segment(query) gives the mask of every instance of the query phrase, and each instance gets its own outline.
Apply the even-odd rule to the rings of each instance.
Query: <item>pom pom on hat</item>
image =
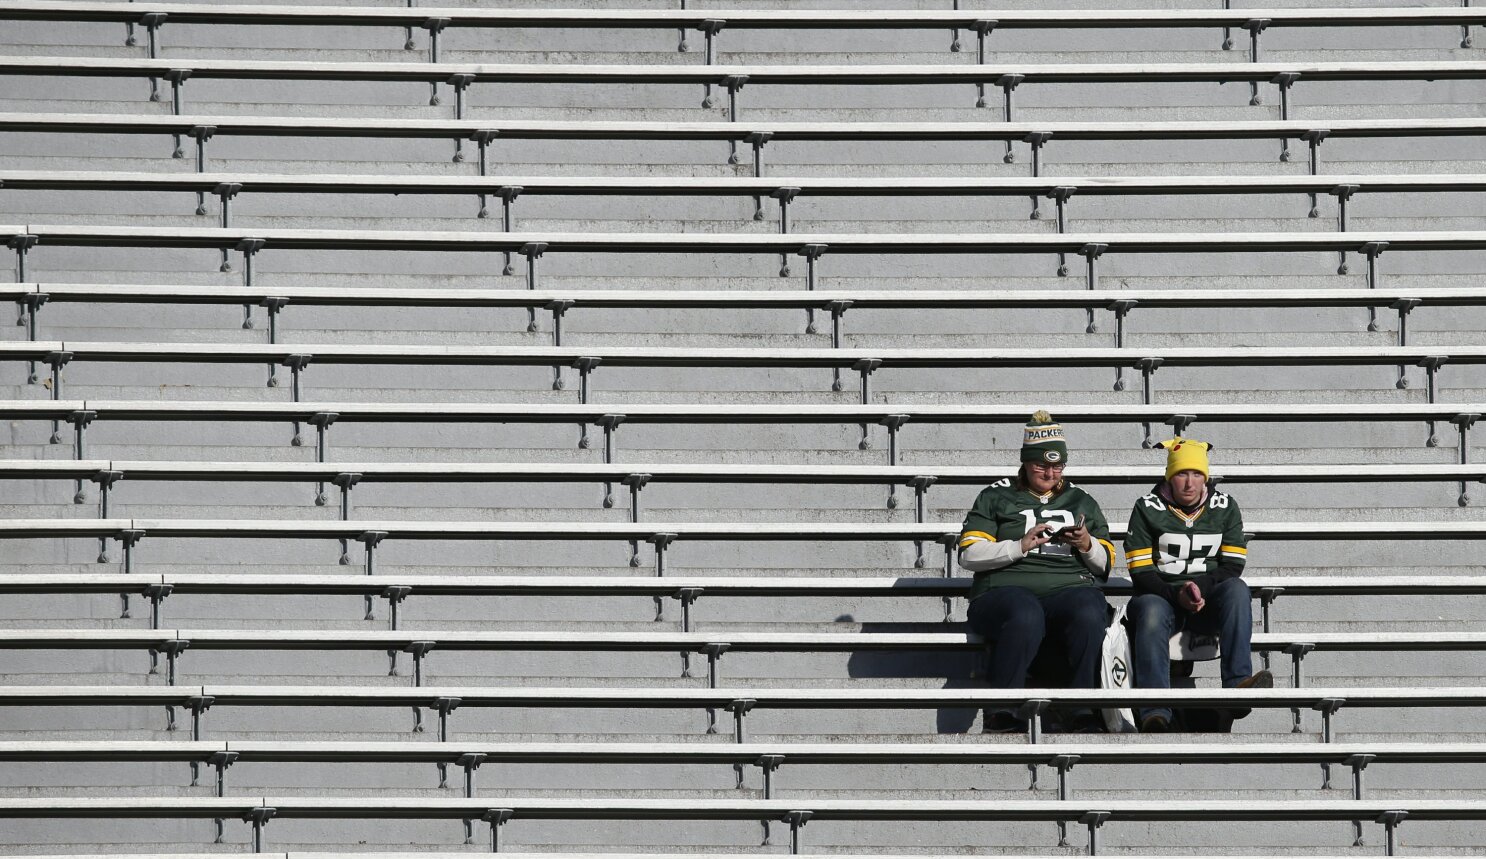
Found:
[[[1062,426],[1054,422],[1047,410],[1037,410],[1025,428],[1020,458],[1022,462],[1035,462],[1051,465],[1066,464],[1068,457],[1068,450]]]

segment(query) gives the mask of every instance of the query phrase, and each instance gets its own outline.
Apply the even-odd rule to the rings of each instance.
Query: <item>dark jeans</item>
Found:
[[[1107,604],[1101,590],[1095,587],[1080,586],[1065,589],[1040,598],[1027,589],[1019,587],[996,588],[976,598],[969,604],[968,621],[971,629],[985,638],[991,648],[987,684],[992,688],[1014,689],[1025,688],[1028,671],[1045,639],[1049,638],[1060,643],[1066,653],[1069,672],[1068,688],[1099,688],[1102,649],[1108,616]]]
[[[1170,688],[1169,643],[1171,636],[1184,629],[1219,635],[1222,684],[1225,688],[1234,687],[1252,673],[1250,646],[1252,626],[1250,590],[1242,579],[1230,578],[1218,584],[1206,596],[1206,605],[1200,613],[1193,613],[1171,605],[1165,598],[1154,594],[1141,594],[1131,599],[1127,612],[1133,631],[1131,646],[1136,688]],[[1143,719],[1151,714],[1159,714],[1171,720],[1172,714],[1169,706],[1141,710],[1139,718]]]

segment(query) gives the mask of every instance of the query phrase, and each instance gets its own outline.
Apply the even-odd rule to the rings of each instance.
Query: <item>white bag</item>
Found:
[[[1126,603],[1113,610],[1113,616],[1107,627],[1102,649],[1101,688],[1106,689],[1128,690],[1133,687],[1133,676],[1130,645],[1125,625]],[[1134,714],[1130,708],[1103,708],[1101,711],[1108,733],[1131,733],[1135,731]]]

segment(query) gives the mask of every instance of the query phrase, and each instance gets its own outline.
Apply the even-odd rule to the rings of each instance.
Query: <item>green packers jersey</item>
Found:
[[[990,485],[980,493],[965,519],[959,543],[961,550],[982,541],[996,542],[1020,539],[1036,525],[1049,522],[1055,529],[1076,526],[1082,516],[1094,542],[1094,551],[1106,551],[1109,556],[1108,570],[1113,566],[1114,548],[1109,539],[1108,524],[1096,501],[1079,487],[1065,481],[1060,492],[1045,498],[1016,487],[1008,477]],[[996,570],[977,573],[969,598],[974,598],[993,588],[1013,586],[1025,587],[1040,597],[1068,587],[1094,585],[1094,577],[1071,547],[1060,543],[1049,543],[1039,547],[1018,561]]]
[[[1225,493],[1213,489],[1207,501],[1190,516],[1154,493],[1138,499],[1133,508],[1124,545],[1127,567],[1132,574],[1154,569],[1167,583],[1180,583],[1214,571],[1219,564],[1244,565],[1247,552],[1241,514],[1237,502]]]

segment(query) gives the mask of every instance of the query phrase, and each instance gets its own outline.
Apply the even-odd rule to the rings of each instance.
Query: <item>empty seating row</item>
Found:
[[[353,796],[341,798],[301,797],[189,798],[173,797],[149,798],[47,799],[0,799],[0,818],[95,818],[240,819],[252,823],[254,852],[262,851],[265,830],[272,819],[326,819],[385,820],[408,819],[482,820],[491,822],[492,851],[499,852],[500,830],[512,820],[738,820],[787,822],[791,831],[791,854],[801,852],[801,831],[809,821],[1018,821],[1077,822],[1088,826],[1090,854],[1100,853],[1100,828],[1108,822],[1197,821],[1376,821],[1386,827],[1387,855],[1394,855],[1397,828],[1405,820],[1486,820],[1486,802],[1471,800],[1172,801],[1153,803],[1141,800],[1108,801],[1034,800],[996,802],[937,800],[742,800],[564,799],[509,797],[494,799],[418,799]]]
[[[1484,306],[1486,294],[1475,288],[1376,286],[1372,288],[1303,289],[955,290],[617,290],[418,288],[279,286],[241,287],[168,285],[18,283],[0,285],[0,301],[16,301],[33,341],[40,336],[40,310],[47,305],[87,306],[103,303],[263,307],[268,311],[270,342],[278,342],[279,321],[286,307],[511,308],[551,311],[554,341],[560,343],[562,320],[572,310],[631,308],[678,309],[786,309],[830,313],[833,345],[839,346],[845,332],[844,317],[849,310],[895,309],[910,310],[947,309],[967,310],[1044,308],[1107,309],[1115,314],[1117,339],[1123,343],[1124,321],[1134,310],[1172,308],[1303,308],[1348,307],[1396,310],[1400,316],[1398,346],[1408,345],[1407,317],[1418,308]]]
[[[1008,146],[1006,160],[1012,160],[1011,142],[1026,142],[1032,145],[1034,176],[1038,174],[1039,156],[1049,141],[1272,140],[1304,140],[1310,147],[1310,173],[1319,172],[1319,148],[1326,139],[1448,138],[1486,136],[1486,120],[1474,118],[1199,121],[1105,122],[1073,121],[1019,122],[758,122],[735,117],[732,122],[639,122],[631,121],[351,119],[313,117],[192,115],[178,116],[30,113],[0,113],[0,132],[67,134],[169,134],[177,138],[176,157],[181,157],[180,137],[195,139],[197,172],[206,172],[208,140],[218,136],[318,138],[442,139],[456,142],[455,161],[463,160],[462,141],[477,143],[482,175],[488,171],[488,148],[497,140],[643,140],[717,141],[752,145],[754,176],[763,176],[765,144],[798,141],[857,142],[928,141],[1003,142]]]
[[[889,433],[889,466],[897,466],[902,429],[909,424],[945,424],[1018,425],[1037,407],[1022,405],[704,405],[696,406],[641,404],[585,405],[452,403],[367,403],[311,402],[284,404],[254,402],[58,400],[0,400],[0,418],[11,421],[41,420],[53,422],[52,444],[60,443],[59,423],[73,424],[75,459],[87,460],[87,428],[95,422],[250,422],[293,423],[295,430],[293,444],[300,444],[299,426],[303,423],[315,426],[317,461],[326,461],[330,428],[337,423],[394,423],[417,424],[474,423],[579,423],[583,428],[580,446],[587,446],[586,426],[591,423],[604,429],[604,463],[616,462],[618,428],[623,424],[644,425],[767,424],[882,425]],[[1069,423],[1144,423],[1170,425],[1178,436],[1195,423],[1284,423],[1425,422],[1430,427],[1426,445],[1436,446],[1435,423],[1451,423],[1459,430],[1463,452],[1459,462],[1468,463],[1468,433],[1485,409],[1479,404],[1431,403],[1427,405],[1355,404],[1273,404],[1260,407],[1245,404],[1121,405],[1060,405],[1059,419]],[[864,432],[860,447],[871,447],[870,435]]]
[[[1280,82],[1286,90],[1297,81],[1478,80],[1486,76],[1486,63],[1467,61],[1182,63],[1120,64],[1034,64],[799,66],[737,65],[690,66],[630,65],[625,66],[457,63],[357,63],[191,59],[150,59],[40,56],[36,57],[0,57],[0,75],[33,77],[57,76],[169,78],[178,89],[188,79],[408,82],[454,83],[460,91],[474,83],[645,84],[723,84],[733,95],[746,84],[809,85],[829,84],[894,85],[994,84],[1006,91],[1030,83],[1077,83]]]
[[[291,344],[96,343],[67,341],[0,342],[0,360],[25,361],[32,367],[28,379],[35,382],[38,363],[51,366],[51,399],[62,400],[64,366],[88,363],[264,364],[269,367],[270,387],[277,365],[291,370],[291,400],[301,400],[301,377],[311,365],[491,366],[552,368],[554,389],[562,389],[561,370],[570,366],[580,373],[579,404],[589,403],[590,375],[600,367],[778,368],[829,369],[835,372],[834,390],[841,390],[840,372],[847,369],[859,375],[860,403],[872,402],[871,376],[880,369],[1048,368],[1137,369],[1142,375],[1142,400],[1147,406],[1155,401],[1154,375],[1161,367],[1396,367],[1399,380],[1411,365],[1426,369],[1428,400],[1435,403],[1436,377],[1443,364],[1467,366],[1486,363],[1486,349],[1474,346],[1380,347],[1220,347],[1206,348],[1136,347],[1005,348],[1001,349],[801,348],[761,351],[747,348],[529,347],[363,346],[336,344]],[[1467,462],[1465,435],[1479,412],[1451,415],[1461,432],[1461,462]],[[624,411],[610,408],[605,415]],[[869,432],[862,426],[864,443]],[[1151,444],[1148,424],[1146,446]]]
[[[797,9],[556,9],[546,10],[454,7],[228,6],[172,2],[133,3],[128,6],[106,2],[55,2],[51,0],[8,0],[0,9],[0,20],[135,23],[158,28],[168,23],[204,25],[327,25],[353,27],[423,27],[432,19],[437,29],[562,28],[663,28],[706,29],[718,21],[718,29],[935,29],[975,29],[977,22],[991,23],[990,29],[1147,28],[1243,28],[1257,13],[1242,9],[1102,9],[996,10],[992,21],[980,10],[891,9],[833,10]],[[1265,9],[1261,17],[1264,27],[1466,26],[1486,24],[1486,14],[1472,8],[1381,8]]]
[[[231,201],[248,194],[285,194],[474,195],[480,198],[479,218],[487,216],[486,197],[499,197],[503,204],[503,226],[514,230],[514,201],[523,196],[752,197],[755,201],[755,219],[763,219],[762,198],[774,198],[780,205],[780,232],[789,232],[789,207],[812,197],[1029,197],[1034,201],[1033,218],[1040,217],[1039,198],[1055,200],[1059,232],[1064,231],[1071,220],[1069,199],[1075,196],[1138,196],[1308,194],[1312,200],[1311,217],[1317,217],[1314,198],[1325,193],[1339,198],[1339,230],[1347,231],[1347,202],[1357,194],[1390,193],[1472,193],[1486,190],[1486,174],[1393,175],[1080,177],[1030,178],[954,177],[875,178],[791,177],[750,178],[728,177],[657,177],[418,176],[329,174],[292,175],[225,172],[186,174],[0,170],[0,188],[17,190],[124,192],[183,192],[217,196],[221,202],[222,227],[230,227]]]

